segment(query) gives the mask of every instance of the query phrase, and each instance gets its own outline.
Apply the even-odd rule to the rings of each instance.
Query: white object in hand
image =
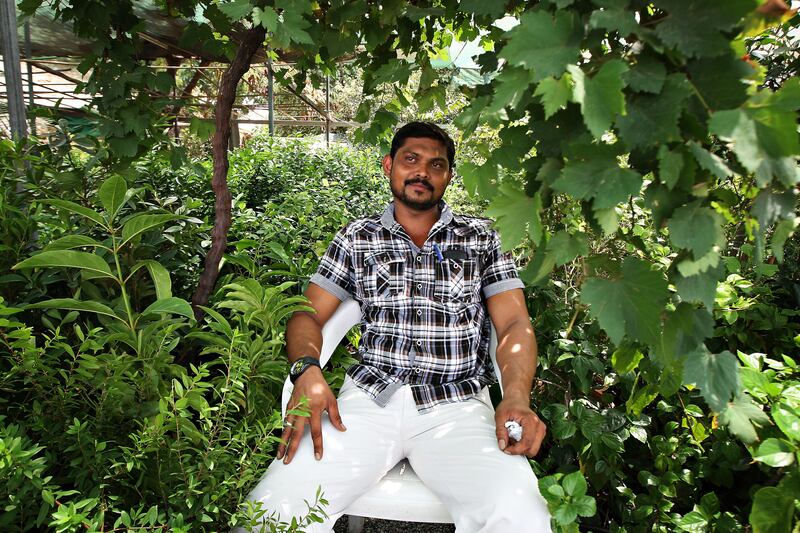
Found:
[[[507,428],[509,438],[515,441],[520,441],[522,437],[522,427],[517,421],[510,420],[505,423],[505,427]]]

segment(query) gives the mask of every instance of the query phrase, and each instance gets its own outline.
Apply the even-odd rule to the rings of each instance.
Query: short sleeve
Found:
[[[510,252],[502,253],[500,238],[496,231],[492,231],[491,237],[488,248],[483,256],[483,265],[481,276],[483,294],[487,298],[506,291],[519,288],[524,288],[524,285],[519,278],[514,260]]]
[[[353,294],[353,270],[351,258],[352,247],[346,233],[346,228],[342,228],[335,236],[321,260],[316,272],[311,277],[310,282],[319,286],[343,301],[351,299]]]

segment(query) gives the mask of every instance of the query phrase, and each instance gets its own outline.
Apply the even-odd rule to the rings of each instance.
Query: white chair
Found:
[[[379,483],[347,508],[345,514],[349,515],[349,533],[361,533],[365,517],[394,520],[435,523],[453,523],[451,516],[445,507],[435,494],[423,484],[406,459],[399,463],[382,478]],[[320,357],[321,366],[325,365],[342,339],[350,329],[362,321],[362,314],[359,305],[353,299],[342,303],[323,328],[322,333],[323,339]],[[500,371],[496,359],[497,338],[495,329],[492,325],[489,351],[497,377],[500,378]],[[283,387],[282,404],[282,414],[285,418],[286,409],[293,387],[288,377]]]

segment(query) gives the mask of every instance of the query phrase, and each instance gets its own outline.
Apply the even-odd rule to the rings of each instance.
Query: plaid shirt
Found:
[[[363,316],[359,349],[360,363],[352,366],[347,371],[354,381],[380,405],[386,405],[394,392],[405,384],[411,385],[418,410],[422,412],[440,403],[461,401],[475,396],[482,387],[496,381],[488,351],[490,327],[484,300],[500,292],[523,287],[510,254],[501,252],[499,236],[490,228],[491,220],[453,214],[445,202],[440,202],[441,213],[422,248],[417,247],[394,217],[394,204],[390,204],[382,215],[355,220],[336,234],[311,281],[342,300],[353,298],[360,304]]]

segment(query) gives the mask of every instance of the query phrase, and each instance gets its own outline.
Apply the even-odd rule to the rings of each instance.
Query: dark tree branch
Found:
[[[216,128],[212,141],[213,173],[212,185],[215,195],[215,216],[211,247],[205,259],[205,265],[192,301],[197,319],[202,318],[203,313],[199,306],[206,305],[218,277],[219,265],[227,246],[227,233],[231,224],[231,196],[227,183],[227,176],[229,164],[227,149],[231,131],[230,121],[237,88],[242,77],[249,69],[253,57],[262,45],[267,31],[259,25],[247,31],[234,58],[221,77],[215,113]]]

